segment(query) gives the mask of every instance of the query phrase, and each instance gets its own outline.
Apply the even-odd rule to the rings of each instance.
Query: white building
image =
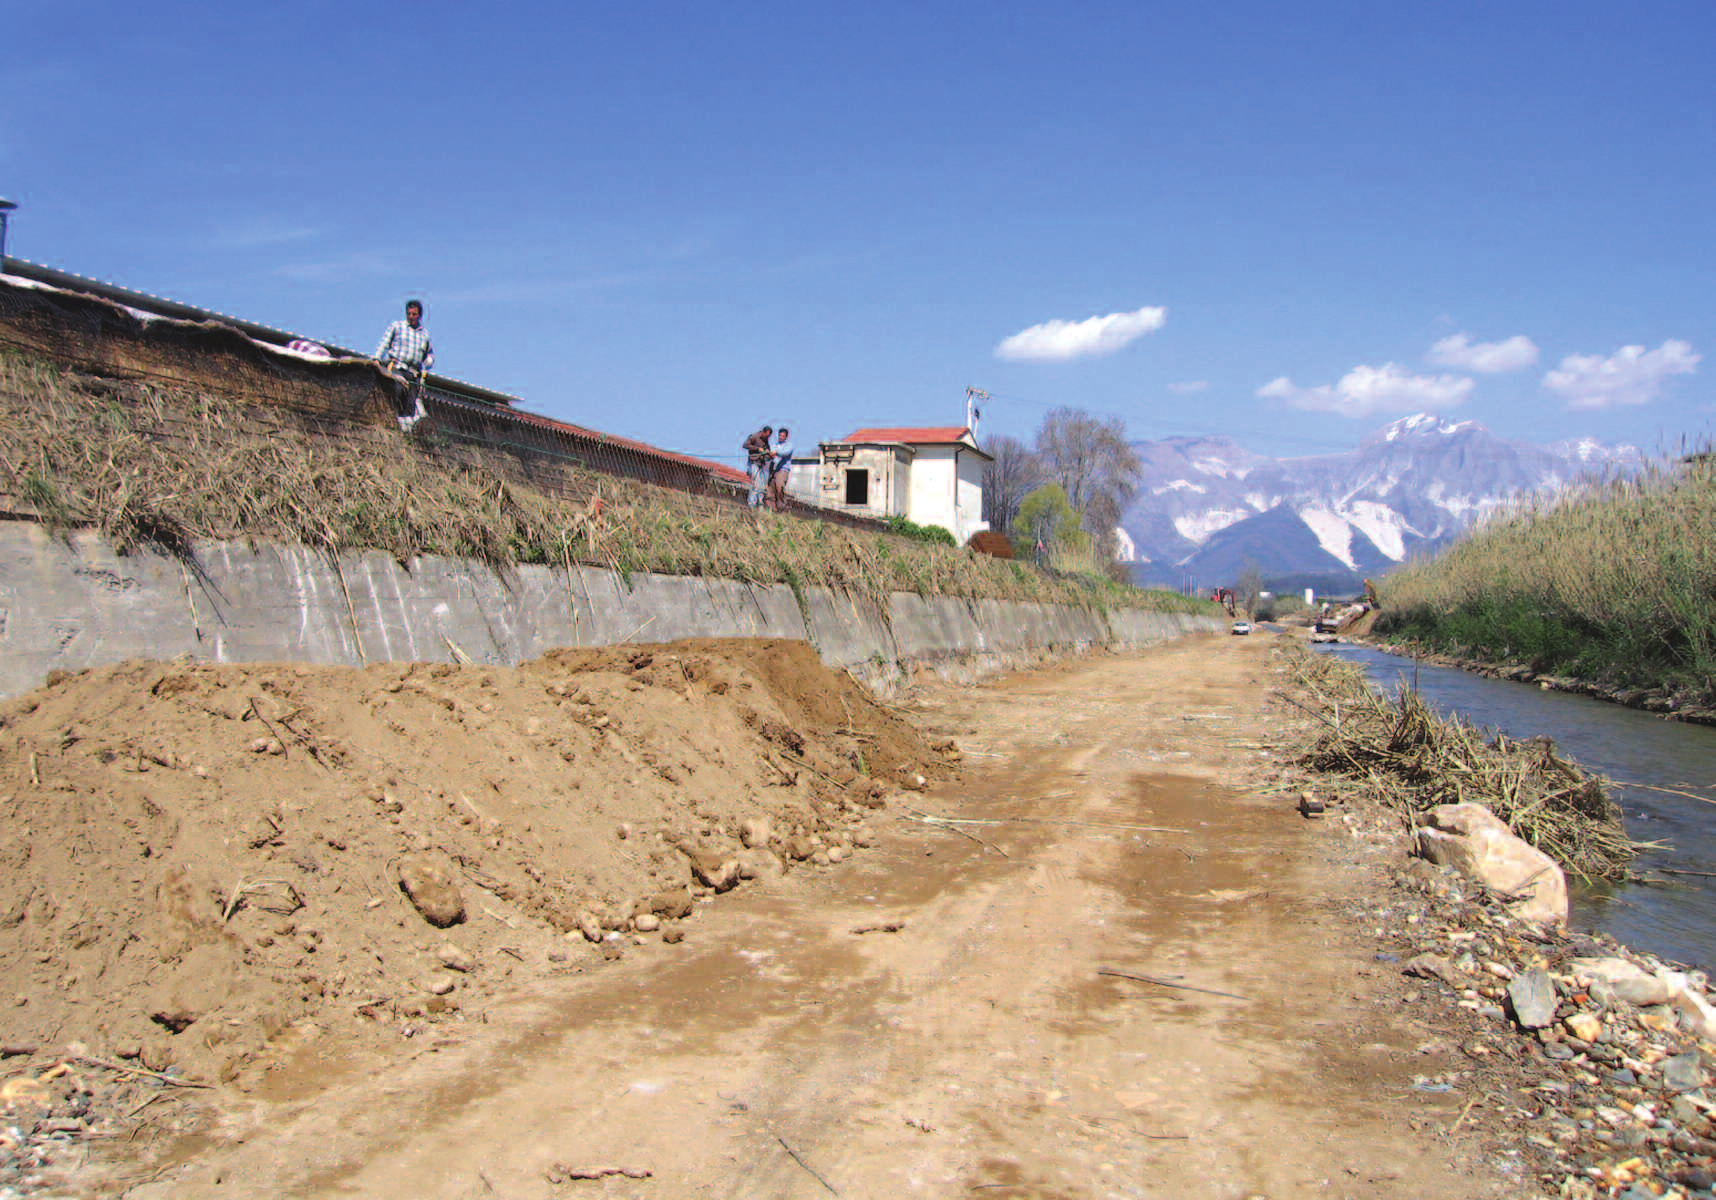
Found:
[[[880,518],[900,515],[919,524],[946,527],[962,545],[973,534],[988,528],[982,517],[982,470],[993,458],[978,448],[970,427],[863,428],[841,439],[819,443],[817,459],[805,461],[793,473],[790,484],[792,492],[817,505]]]

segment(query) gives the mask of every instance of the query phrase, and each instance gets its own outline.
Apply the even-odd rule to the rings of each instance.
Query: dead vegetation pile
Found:
[[[1301,761],[1316,770],[1346,777],[1411,823],[1417,814],[1438,805],[1474,802],[1489,808],[1522,838],[1585,880],[1622,878],[1641,846],[1626,835],[1620,808],[1610,796],[1606,780],[1557,755],[1552,739],[1542,737],[1518,741],[1433,712],[1414,689],[1403,687],[1396,701],[1370,687],[1360,667],[1294,646],[1289,664],[1294,685],[1316,700],[1324,729]]]
[[[100,1058],[251,1086],[292,1041],[334,1032],[361,1040],[475,1015],[500,991],[553,974],[593,969],[645,942],[679,941],[705,898],[752,880],[835,862],[869,843],[868,818],[895,792],[947,774],[949,758],[847,677],[826,671],[803,642],[691,641],[555,654],[515,669],[410,663],[349,669],[128,663],[70,676],[0,707],[0,950],[7,981],[0,995],[0,1046],[58,1048],[75,1041]]]
[[[518,458],[439,442],[433,429],[410,439],[387,429],[318,431],[285,409],[251,407],[226,396],[76,374],[42,359],[0,352],[0,497],[56,529],[95,527],[122,553],[144,543],[187,557],[194,539],[241,538],[297,542],[327,553],[380,549],[407,563],[420,554],[478,559],[502,571],[518,563],[602,566],[621,574],[653,572],[831,589],[880,601],[893,592],[1187,612],[1208,607],[1168,592],[1147,592],[1096,578],[1063,578],[966,550],[730,505],[645,484],[567,468],[562,481],[568,494],[603,498],[602,513],[534,487]],[[258,431],[263,414],[276,427]]]

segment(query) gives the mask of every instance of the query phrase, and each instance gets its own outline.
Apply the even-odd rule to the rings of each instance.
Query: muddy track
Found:
[[[965,776],[913,801],[925,813],[989,823],[937,826],[892,806],[878,846],[831,870],[804,870],[703,906],[678,947],[650,944],[599,970],[541,978],[456,1025],[393,1046],[353,1048],[332,1037],[300,1044],[250,1099],[231,1101],[205,1133],[156,1163],[132,1200],[274,1197],[1112,1197],[1474,1197],[1506,1194],[1462,1143],[1430,1134],[1443,1100],[1412,1091],[1422,1030],[1406,1016],[1352,914],[1372,883],[1339,820],[1302,821],[1287,796],[1255,790],[1280,776],[1269,746],[1289,717],[1269,704],[1265,639],[1197,639],[1137,656],[1103,656],[974,688],[925,692],[915,716],[968,751]],[[564,1167],[650,1173],[568,1181]]]

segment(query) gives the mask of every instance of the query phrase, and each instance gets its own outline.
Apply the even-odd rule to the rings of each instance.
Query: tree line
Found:
[[[1120,518],[1142,485],[1143,467],[1119,418],[1100,419],[1082,410],[1063,407],[1047,413],[1031,445],[1009,435],[986,439],[985,450],[995,458],[985,469],[982,515],[992,529],[1008,533],[1020,558],[1039,558],[1058,569],[1094,571],[1126,580],[1126,569],[1116,562]]]

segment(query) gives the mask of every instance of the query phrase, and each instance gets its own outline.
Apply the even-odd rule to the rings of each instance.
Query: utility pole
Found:
[[[966,390],[967,417],[966,427],[970,430],[973,442],[977,442],[977,427],[981,417],[981,410],[979,406],[979,401],[986,402],[991,399],[990,394],[983,390],[969,385]]]

